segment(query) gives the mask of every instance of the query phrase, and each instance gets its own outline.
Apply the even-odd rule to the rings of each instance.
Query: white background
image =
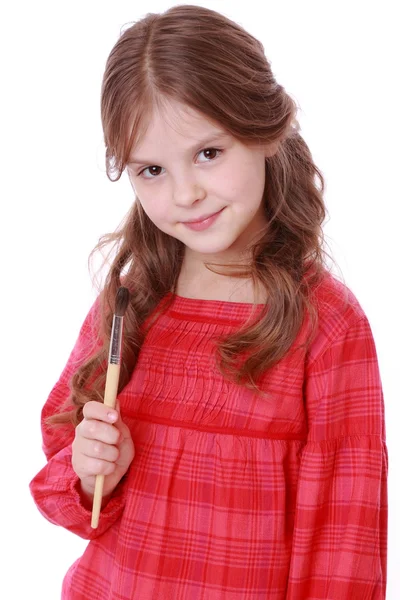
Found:
[[[174,2],[76,1],[62,2],[14,0],[0,14],[1,72],[1,265],[2,339],[1,500],[3,572],[0,581],[0,596],[8,600],[30,598],[45,600],[59,599],[63,574],[84,549],[87,542],[47,522],[38,512],[28,491],[29,480],[44,466],[39,423],[40,410],[67,359],[83,319],[95,296],[87,268],[87,256],[101,234],[115,229],[132,203],[132,191],[125,176],[116,184],[106,179],[99,104],[101,80],[107,56],[118,37],[122,26],[145,15],[170,8]],[[377,348],[385,397],[389,470],[389,551],[387,599],[397,600],[400,594],[399,509],[400,504],[398,392],[399,346],[399,181],[399,59],[397,2],[248,1],[241,3],[222,1],[192,3],[216,9],[237,21],[262,41],[277,79],[297,102],[302,133],[327,181],[326,201],[329,216],[324,228],[329,248],[369,318]]]

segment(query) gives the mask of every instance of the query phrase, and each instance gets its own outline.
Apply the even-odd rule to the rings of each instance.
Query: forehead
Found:
[[[218,124],[191,107],[182,104],[176,101],[168,100],[154,107],[146,122],[145,126],[136,145],[135,150],[139,150],[149,145],[159,145],[161,140],[179,144],[184,146],[187,142],[188,146],[197,141],[205,138],[219,135],[228,137],[228,133]]]

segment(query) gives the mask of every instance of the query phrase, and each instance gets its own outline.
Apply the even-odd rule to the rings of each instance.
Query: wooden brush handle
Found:
[[[105,390],[104,399],[104,404],[114,409],[115,407],[118,389],[120,365],[116,364],[109,364],[108,365]],[[96,476],[95,487],[93,501],[92,512],[91,527],[95,529],[98,525],[101,508],[102,499],[104,482],[104,475],[100,474]]]

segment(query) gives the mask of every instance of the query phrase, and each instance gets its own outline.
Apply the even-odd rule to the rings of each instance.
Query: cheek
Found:
[[[262,197],[265,184],[265,170],[264,161],[248,161],[238,160],[237,164],[231,165],[225,170],[219,172],[218,183],[219,189],[224,191],[224,195],[234,201],[241,203],[252,204],[259,201]]]
[[[265,186],[265,171],[260,170],[254,171],[245,179],[242,192],[245,194],[248,204],[250,210],[255,213],[259,208],[262,202]]]
[[[230,166],[229,168],[221,169],[213,180],[209,180],[207,184],[208,193],[217,195],[222,199],[224,198],[232,203],[239,202],[243,195],[243,191],[246,187],[243,181],[243,176]]]
[[[161,224],[168,220],[171,216],[163,202],[158,198],[156,203],[154,200],[148,201],[141,199],[140,196],[137,196],[142,207],[144,211],[151,221],[157,225]]]

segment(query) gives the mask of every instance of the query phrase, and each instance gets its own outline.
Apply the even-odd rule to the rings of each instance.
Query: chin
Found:
[[[218,241],[214,242],[214,243],[210,240],[205,240],[201,243],[195,244],[192,240],[189,244],[182,240],[185,245],[192,251],[206,255],[208,254],[213,255],[226,252],[233,246],[234,240],[226,242]]]

